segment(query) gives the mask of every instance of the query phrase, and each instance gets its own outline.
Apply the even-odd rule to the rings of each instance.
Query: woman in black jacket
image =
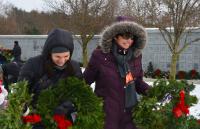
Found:
[[[25,63],[20,72],[18,80],[20,81],[23,80],[27,80],[29,84],[30,88],[30,92],[35,94],[34,95],[32,105],[34,109],[36,102],[37,104],[37,98],[40,91],[47,88],[51,85],[55,84],[59,79],[64,78],[71,76],[76,76],[74,77],[82,78],[82,73],[78,62],[71,60],[71,57],[74,49],[73,38],[70,32],[60,29],[54,29],[49,33],[46,41],[41,55],[31,58]],[[39,127],[42,128],[40,124],[37,128],[38,129]],[[36,128],[35,126],[34,129],[36,129]]]

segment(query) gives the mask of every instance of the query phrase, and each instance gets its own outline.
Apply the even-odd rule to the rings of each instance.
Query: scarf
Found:
[[[119,69],[120,77],[123,79],[125,79],[125,87],[124,85],[125,91],[125,108],[130,108],[137,104],[137,97],[136,90],[135,86],[134,75],[132,75],[129,64],[128,63],[132,58],[133,60],[133,52],[131,48],[125,49],[124,49],[121,47],[115,42],[113,42],[112,51],[117,63],[118,71]]]

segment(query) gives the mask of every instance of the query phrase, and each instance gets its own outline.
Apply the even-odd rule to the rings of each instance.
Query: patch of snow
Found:
[[[194,116],[195,118],[200,119],[200,100],[199,102],[200,98],[200,84],[193,84],[195,85],[195,89],[193,91],[192,90],[190,94],[193,95],[195,95],[197,97],[198,101],[198,103],[191,107],[190,107],[189,111],[190,109],[190,115]]]

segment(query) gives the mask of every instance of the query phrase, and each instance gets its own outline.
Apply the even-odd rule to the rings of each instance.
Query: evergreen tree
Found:
[[[146,76],[152,78],[154,73],[154,70],[152,62],[149,62],[149,64],[147,68]]]

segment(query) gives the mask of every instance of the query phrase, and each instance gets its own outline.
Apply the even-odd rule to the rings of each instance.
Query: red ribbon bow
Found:
[[[26,123],[30,123],[34,124],[40,122],[41,122],[41,118],[40,115],[36,114],[31,114],[33,115],[22,116],[23,122]]]
[[[68,127],[72,126],[72,124],[69,120],[65,120],[65,115],[61,115],[55,114],[53,117],[57,124],[57,127],[60,129],[68,129]]]
[[[185,115],[189,114],[189,106],[187,105],[185,105],[185,99],[184,101],[185,97],[185,93],[184,90],[181,90],[180,93],[180,100],[178,104],[173,108],[173,113],[176,118],[177,118],[181,117],[184,112]]]

